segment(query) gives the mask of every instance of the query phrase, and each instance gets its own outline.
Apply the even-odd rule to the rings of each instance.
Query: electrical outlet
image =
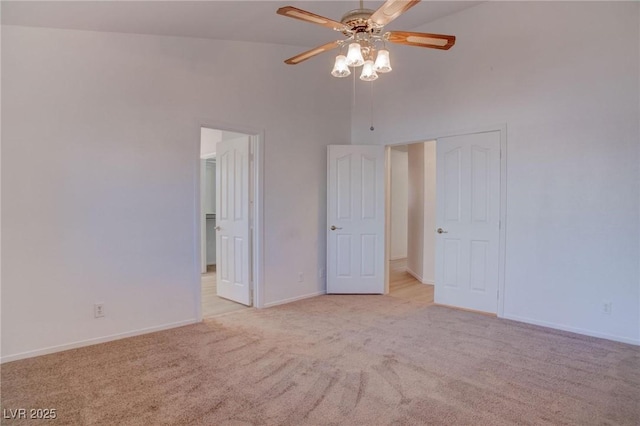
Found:
[[[105,316],[104,305],[105,304],[99,303],[95,304],[94,305],[94,317],[96,318],[100,318]]]
[[[298,281],[299,282],[301,283],[304,282],[304,274],[301,272],[299,272]]]
[[[607,315],[611,315],[612,311],[612,302],[608,301],[603,301],[602,308],[602,313]]]

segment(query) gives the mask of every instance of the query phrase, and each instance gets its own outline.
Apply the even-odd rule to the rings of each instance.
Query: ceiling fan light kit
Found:
[[[374,66],[375,71],[379,73],[386,73],[392,71],[389,55],[389,51],[384,49],[380,50],[379,49]]]
[[[375,51],[373,47],[367,46],[363,48],[361,44],[357,42],[353,42],[349,44],[346,59],[346,63],[347,67],[357,67],[364,66],[360,78],[362,81],[372,81],[378,78],[377,72],[384,73],[391,71],[389,53],[387,49],[382,49],[377,52],[375,62],[371,59]],[[342,72],[336,72],[337,69],[342,69],[344,55],[337,55],[332,73],[333,77],[346,77],[350,75],[350,71],[346,73]]]
[[[347,56],[347,65],[351,67],[358,67],[363,65],[365,61],[362,53],[361,46],[358,42],[354,42],[349,44]]]
[[[342,55],[337,55],[334,66],[331,74],[335,77],[348,77],[351,73],[347,64],[347,60],[346,56]]]
[[[379,77],[374,69],[374,64],[372,60],[368,59],[369,60],[366,60],[363,66],[363,69],[361,74],[360,79],[364,81],[373,81],[377,79]]]
[[[376,11],[364,8],[361,0],[359,9],[353,10],[346,13],[339,22],[290,6],[279,8],[277,14],[324,26],[343,33],[348,38],[328,43],[287,59],[285,63],[294,65],[326,51],[347,46],[346,56],[342,53],[337,54],[331,74],[335,77],[342,78],[351,75],[350,67],[355,68],[363,66],[360,79],[364,81],[375,81],[378,77],[378,73],[387,73],[392,71],[389,52],[386,47],[386,42],[444,50],[450,49],[455,43],[455,36],[412,32],[396,31],[383,32],[384,26],[418,3],[421,0],[388,0]]]

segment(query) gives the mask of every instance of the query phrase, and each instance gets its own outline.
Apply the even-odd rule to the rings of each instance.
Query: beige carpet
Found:
[[[471,425],[540,424],[640,424],[640,348],[512,322],[448,308],[419,304],[383,296],[323,296],[265,310],[250,309],[231,313],[201,324],[2,365],[2,408],[57,408],[58,420],[50,424],[155,425],[166,424],[229,425],[269,424],[298,425],[379,425],[466,424]],[[2,424],[20,424],[5,419]]]

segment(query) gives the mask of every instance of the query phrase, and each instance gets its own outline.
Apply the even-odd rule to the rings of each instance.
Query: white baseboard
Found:
[[[416,273],[407,266],[406,269],[406,271],[416,279],[421,282],[422,282],[422,277]]]
[[[196,319],[192,319],[168,324],[125,332],[86,340],[29,351],[11,355],[4,356],[0,358],[0,363],[4,363],[63,351],[107,342],[140,335],[169,329],[197,323],[201,322]]]
[[[435,285],[435,284],[434,280],[430,280],[424,279],[419,275],[407,267],[406,270],[407,272],[423,284]]]
[[[397,256],[393,257],[393,256],[388,260],[392,261],[403,260],[407,259],[407,256],[405,255],[401,256]]]
[[[571,332],[588,336],[599,338],[640,346],[640,339],[637,339],[597,332],[585,329],[558,324],[545,321],[542,321],[510,314],[504,314],[501,318],[507,319],[539,326]]]
[[[270,302],[263,305],[264,308],[268,308],[271,307],[285,304],[317,296],[326,294],[325,290],[319,292],[313,293],[301,296],[299,296],[282,300],[273,302]]]

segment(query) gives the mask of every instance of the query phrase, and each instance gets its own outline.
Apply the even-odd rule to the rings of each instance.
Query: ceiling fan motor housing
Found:
[[[369,19],[375,11],[370,9],[356,9],[348,12],[342,17],[341,22],[348,28],[343,33],[348,36],[357,33],[361,33],[380,34],[383,28],[381,27],[373,25]]]

